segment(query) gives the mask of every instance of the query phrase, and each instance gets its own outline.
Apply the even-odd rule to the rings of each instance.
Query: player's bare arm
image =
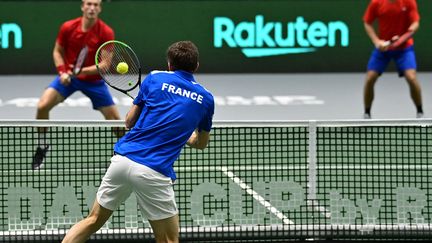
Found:
[[[82,75],[94,75],[98,74],[98,69],[97,71],[96,65],[93,65],[89,66],[83,67],[80,73]]]
[[[65,85],[69,85],[70,83],[70,68],[66,66],[64,59],[64,53],[65,53],[64,49],[61,45],[56,42],[54,48],[53,53],[53,57],[54,63],[59,73],[61,83]]]
[[[210,136],[210,133],[206,131],[202,130],[201,131],[195,130],[190,137],[187,142],[187,146],[188,145],[193,148],[200,149],[202,150],[206,148],[208,144]]]
[[[388,47],[386,40],[381,40],[376,33],[376,32],[372,24],[371,24],[364,22],[364,27],[367,34],[373,43],[375,47],[382,51],[385,51]]]
[[[129,111],[126,115],[125,121],[125,125],[127,129],[132,129],[130,128],[134,127],[134,126],[138,119],[141,113],[142,109],[141,107],[137,105],[133,105]]]
[[[409,26],[408,31],[410,31],[414,33],[419,29],[420,25],[419,21],[416,21],[414,22]]]

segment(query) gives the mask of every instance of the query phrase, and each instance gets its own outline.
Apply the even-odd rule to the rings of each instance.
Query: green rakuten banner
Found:
[[[136,51],[141,60],[145,72],[155,69],[166,69],[165,50],[172,43],[179,40],[193,40],[200,49],[201,60],[200,72],[215,73],[245,73],[334,72],[363,72],[373,47],[363,28],[362,17],[369,0],[346,0],[224,1],[212,1],[117,1],[104,3],[101,18],[115,30],[117,39],[130,44]],[[65,21],[81,15],[80,5],[79,1],[67,2],[24,1],[26,2],[0,2],[0,74],[46,74],[55,72],[52,56],[52,51],[57,33],[61,24]],[[427,39],[432,39],[430,28],[432,19],[427,10],[432,9],[432,0],[418,0],[419,9],[421,16],[421,28],[415,36],[415,46],[420,71],[432,71],[431,51],[427,44]]]

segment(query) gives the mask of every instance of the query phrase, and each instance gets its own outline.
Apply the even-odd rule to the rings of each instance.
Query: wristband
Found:
[[[67,72],[66,65],[64,64],[62,65],[60,65],[56,67],[58,74],[60,75]]]

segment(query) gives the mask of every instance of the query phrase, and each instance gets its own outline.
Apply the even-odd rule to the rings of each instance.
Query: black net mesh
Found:
[[[185,147],[175,166],[178,178],[174,187],[180,214],[180,235],[182,240],[197,241],[231,240],[324,239],[381,239],[426,238],[431,237],[430,223],[432,214],[430,201],[431,189],[431,134],[429,126],[351,126],[331,127],[319,126],[311,130],[306,123],[301,125],[217,127],[212,130],[211,141],[207,149],[202,151]],[[8,241],[60,240],[71,226],[88,214],[102,177],[109,165],[113,146],[118,139],[112,126],[53,126],[48,129],[46,140],[50,146],[43,168],[39,170],[31,170],[31,164],[38,140],[37,128],[30,126],[0,126],[0,170],[2,174],[0,186],[0,240]],[[91,239],[98,241],[123,239],[148,240],[153,238],[149,224],[140,214],[133,194],[113,215],[100,231],[93,235]]]

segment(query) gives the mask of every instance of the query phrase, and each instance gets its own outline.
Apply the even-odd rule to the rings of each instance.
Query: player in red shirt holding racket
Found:
[[[98,17],[101,11],[101,0],[82,0],[81,8],[83,16],[65,22],[61,27],[56,40],[53,52],[53,59],[59,75],[55,79],[43,93],[38,103],[36,119],[49,119],[49,113],[51,109],[66,99],[76,91],[80,91],[90,98],[94,109],[99,110],[107,120],[119,120],[120,116],[108,88],[99,75],[95,64],[94,57],[98,47],[106,41],[114,39],[114,31]],[[49,145],[46,138],[46,128],[41,128],[38,132],[38,146],[32,162],[32,169],[39,169],[43,164]],[[82,49],[86,49],[81,69],[77,68],[78,72],[73,72],[74,66],[81,64],[78,57]]]
[[[422,118],[423,114],[421,88],[417,78],[416,71],[417,67],[414,49],[412,35],[418,30],[420,18],[415,0],[371,0],[363,17],[364,24],[366,32],[375,46],[368,63],[367,70],[366,80],[364,88],[364,118],[371,118],[371,108],[374,97],[374,86],[378,78],[385,70],[391,60],[394,60],[400,77],[404,76],[409,85],[411,97],[417,109],[417,118]],[[374,28],[373,24],[376,19],[378,22],[378,35]]]

